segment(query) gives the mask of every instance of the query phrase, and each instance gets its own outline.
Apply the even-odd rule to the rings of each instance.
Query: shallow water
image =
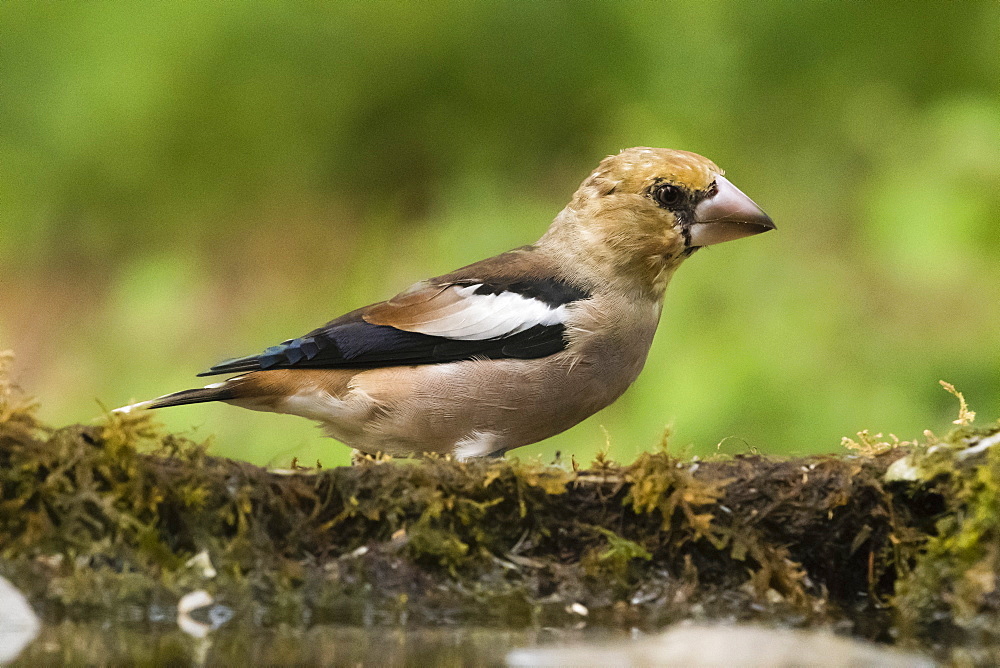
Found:
[[[506,629],[475,627],[414,628],[408,627],[364,627],[318,625],[305,629],[282,626],[274,628],[247,627],[224,625],[201,639],[188,634],[173,624],[140,624],[132,625],[64,622],[43,627],[38,637],[25,648],[13,665],[93,665],[122,664],[224,665],[351,665],[394,666],[503,666],[506,654],[516,648],[630,637],[628,632],[603,629]]]

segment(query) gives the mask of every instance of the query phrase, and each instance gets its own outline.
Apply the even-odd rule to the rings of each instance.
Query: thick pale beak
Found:
[[[747,196],[721,175],[716,177],[717,192],[694,207],[695,221],[690,227],[690,246],[695,247],[706,246],[742,238],[775,229],[775,225],[768,215],[762,210]]]

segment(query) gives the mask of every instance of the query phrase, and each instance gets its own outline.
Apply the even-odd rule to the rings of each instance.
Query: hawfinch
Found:
[[[393,298],[349,312],[315,330],[254,355],[222,362],[200,375],[238,374],[222,382],[171,394],[119,410],[219,401],[250,409],[299,415],[319,422],[328,435],[364,453],[403,456],[438,453],[461,459],[497,455],[560,433],[612,403],[633,383],[643,366],[659,320],[666,286],[679,264],[699,248],[775,229],[771,219],[708,159],[686,151],[639,147],[608,157],[588,176],[539,241],[415,284]]]

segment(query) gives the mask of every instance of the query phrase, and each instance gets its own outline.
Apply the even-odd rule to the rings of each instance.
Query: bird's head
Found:
[[[658,148],[636,147],[606,158],[582,184],[567,207],[556,220],[546,237],[556,237],[572,246],[580,257],[592,257],[597,265],[609,268],[617,278],[633,279],[659,292],[681,261],[701,247],[758,234],[775,228],[774,223],[754,202],[723,176],[723,172],[710,160],[690,152]]]

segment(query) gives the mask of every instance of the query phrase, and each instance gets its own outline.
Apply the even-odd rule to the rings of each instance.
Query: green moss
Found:
[[[663,531],[670,531],[677,526],[689,531],[690,535],[681,536],[678,540],[706,538],[716,543],[721,539],[712,525],[713,514],[704,510],[713,506],[723,494],[722,489],[726,481],[705,482],[695,478],[690,467],[671,457],[666,452],[642,453],[630,469],[625,479],[632,484],[625,501],[638,513],[657,512],[661,518]]]
[[[912,567],[897,584],[896,604],[904,627],[912,636],[932,632],[961,636],[972,634],[995,646],[1000,639],[1000,526],[1000,450],[990,447],[972,457],[966,457],[967,450],[981,443],[1000,440],[998,426],[983,430],[961,427],[931,451],[915,459],[915,465],[921,472],[921,490],[939,499],[940,512],[936,514]]]

